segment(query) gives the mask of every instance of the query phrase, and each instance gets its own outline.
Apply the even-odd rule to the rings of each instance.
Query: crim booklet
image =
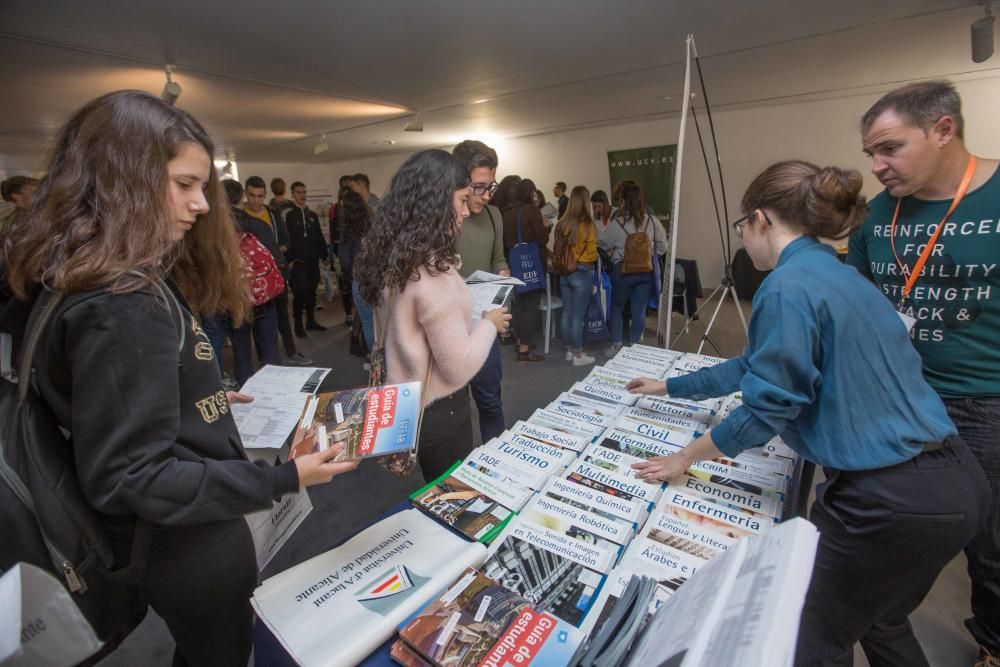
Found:
[[[421,382],[412,382],[402,384],[344,390],[319,394],[311,397],[307,402],[293,438],[289,459],[324,450],[339,443],[345,443],[345,451],[339,460],[351,460],[385,455],[412,449],[416,441],[421,395]]]

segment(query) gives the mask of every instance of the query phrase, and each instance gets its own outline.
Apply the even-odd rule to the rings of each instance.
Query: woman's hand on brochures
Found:
[[[626,389],[631,393],[638,394],[660,396],[667,394],[667,382],[645,377],[640,377],[632,380],[626,385]]]
[[[636,477],[645,482],[652,483],[666,481],[684,474],[691,464],[682,453],[671,455],[654,457],[644,462],[633,464],[632,467],[635,471]]]
[[[355,469],[358,465],[359,461],[349,461],[339,462],[335,460],[344,452],[344,444],[338,444],[319,452],[296,457],[293,461],[297,469],[300,489],[328,482],[335,476]]]
[[[509,328],[512,316],[508,312],[507,307],[503,307],[483,312],[483,319],[490,321],[496,328],[499,334],[505,333]]]

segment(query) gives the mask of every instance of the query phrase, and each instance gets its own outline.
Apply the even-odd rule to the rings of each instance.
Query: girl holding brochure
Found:
[[[10,284],[22,307],[49,305],[56,294],[61,296],[35,357],[37,388],[61,427],[71,434],[77,474],[84,497],[101,516],[116,568],[146,559],[145,576],[137,582],[136,609],[144,615],[147,602],[163,618],[176,642],[174,665],[245,665],[250,654],[253,614],[249,600],[258,579],[254,547],[244,514],[271,507],[274,500],[357,467],[355,463],[334,463],[339,447],[277,466],[248,461],[229,408],[231,401],[248,402],[253,398],[224,391],[213,349],[193,312],[229,312],[237,324],[251,311],[236,235],[213,162],[214,146],[203,128],[191,115],[144,92],[123,91],[103,95],[77,111],[62,129],[20,235],[8,255]],[[103,590],[79,597],[84,606]],[[86,563],[78,575],[87,583]]]
[[[355,263],[355,278],[362,296],[376,310],[376,334],[385,347],[387,383],[425,382],[424,399],[427,406],[419,435],[418,461],[426,480],[434,479],[474,449],[468,383],[484,364],[497,335],[506,331],[511,317],[504,308],[489,310],[474,328],[471,323],[472,300],[468,288],[458,272],[461,260],[457,252],[458,233],[469,214],[470,172],[457,157],[444,151],[428,150],[414,154],[400,167],[375,213],[374,221]]]
[[[928,665],[907,618],[928,592],[939,572],[970,540],[988,513],[988,488],[982,470],[961,441],[939,397],[922,378],[920,359],[910,343],[907,327],[882,293],[853,269],[842,264],[818,238],[844,238],[860,225],[866,210],[860,173],[790,160],[767,167],[750,185],[741,202],[745,215],[732,225],[758,270],[773,270],[754,297],[748,345],[741,357],[666,382],[640,377],[627,386],[633,393],[703,399],[741,390],[744,404],[677,454],[634,465],[639,478],[665,481],[683,474],[695,461],[734,455],[779,436],[802,457],[824,467],[827,479],[819,485],[810,518],[821,532],[812,581],[802,614],[796,665],[851,664],[854,643],[860,641],[871,663],[883,665]]]

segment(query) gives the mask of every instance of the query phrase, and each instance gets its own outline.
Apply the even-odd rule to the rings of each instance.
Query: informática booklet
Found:
[[[402,384],[368,388],[349,389],[309,396],[293,437],[289,459],[325,450],[342,442],[346,446],[340,460],[354,460],[407,451],[415,446],[421,398],[421,382],[412,382]]]

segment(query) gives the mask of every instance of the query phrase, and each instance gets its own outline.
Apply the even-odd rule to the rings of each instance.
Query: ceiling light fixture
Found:
[[[418,112],[413,120],[411,120],[404,125],[404,131],[413,132],[423,132],[423,124],[421,114]]]
[[[389,139],[391,140],[377,140],[373,142],[374,144],[379,145],[383,145],[390,146],[394,145],[397,141]]]
[[[314,155],[318,155],[325,152],[329,151],[330,148],[327,142],[325,133],[321,135],[321,139],[319,143],[314,147]]]
[[[993,55],[995,42],[994,29],[995,19],[991,10],[992,0],[985,0],[985,16],[977,20],[971,24],[971,53],[973,62],[978,63],[986,61]]]
[[[176,69],[171,65],[165,65],[166,82],[161,93],[161,99],[168,104],[174,106],[182,91],[180,84],[172,80],[172,75]]]

